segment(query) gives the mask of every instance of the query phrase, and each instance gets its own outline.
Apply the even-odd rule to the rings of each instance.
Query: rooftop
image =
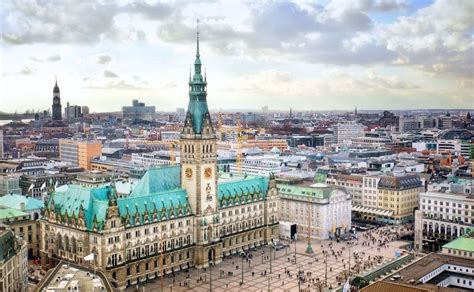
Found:
[[[29,217],[30,215],[22,211],[12,208],[1,208],[0,206],[0,220],[2,220],[12,218],[16,218],[20,217],[27,216]]]
[[[18,194],[6,194],[8,195],[1,196],[0,199],[0,206],[11,208],[18,210],[25,211],[40,209],[43,207],[43,202],[40,200]]]
[[[469,235],[461,237],[460,237],[444,245],[443,244],[443,248],[453,249],[465,251],[470,252],[474,252],[474,232]]]
[[[60,264],[50,273],[46,276],[42,282],[38,284],[34,291],[47,291],[45,292],[54,291],[58,292],[75,291],[112,291],[110,284],[103,274],[99,272],[93,273],[95,272],[73,264],[65,264],[64,262],[60,262]]]

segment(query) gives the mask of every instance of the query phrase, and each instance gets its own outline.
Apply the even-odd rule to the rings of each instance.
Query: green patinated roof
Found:
[[[315,197],[319,199],[322,199],[329,198],[331,190],[327,187],[320,187],[302,186],[298,186],[283,184],[277,184],[277,188],[279,193],[287,194],[291,195],[302,196],[308,197],[309,196]]]
[[[180,187],[180,170],[179,166],[153,168],[149,169],[128,197],[116,199],[120,217],[127,221],[132,225],[145,223],[145,216],[148,215],[148,220],[153,221],[153,212],[156,207],[157,217],[158,221],[162,219],[163,215],[167,218],[181,216],[190,212],[186,191]],[[49,210],[53,201],[55,212],[66,216],[77,218],[81,207],[83,207],[86,229],[92,231],[94,226],[94,220],[99,231],[102,229],[107,215],[107,210],[109,206],[109,198],[112,189],[110,185],[97,188],[88,188],[77,185],[68,185],[68,187],[55,192],[51,196],[47,204]],[[163,214],[163,208],[165,208],[165,214]],[[136,223],[136,218],[140,221]]]
[[[175,189],[177,190],[164,191],[160,193],[155,193],[133,197],[131,196],[126,198],[118,199],[118,204],[120,216],[125,219],[129,218],[129,225],[136,225],[136,219],[140,220],[139,224],[144,224],[147,218],[149,222],[153,222],[153,215],[155,211],[157,215],[157,220],[166,219],[185,215],[189,213],[190,214],[189,204],[186,191],[183,189]]]
[[[23,196],[25,195],[13,194],[9,194],[1,197],[0,198],[0,206],[3,206],[16,209],[18,210],[22,210],[21,206],[22,202],[26,208],[22,211],[27,211],[31,210],[40,209],[43,207],[43,202],[40,200],[29,197]]]
[[[443,244],[443,248],[453,249],[465,251],[470,252],[474,252],[474,237],[466,236],[462,237],[460,237],[444,245]]]
[[[0,220],[4,220],[5,219],[18,217],[25,216],[29,216],[29,214],[19,210],[12,208],[0,208]]]
[[[267,194],[269,178],[265,177],[256,177],[248,176],[248,177],[221,182],[218,185],[218,195],[219,207],[222,207],[230,203],[243,202],[250,199],[252,195],[256,198],[265,199]]]
[[[180,166],[164,166],[162,167],[150,168],[145,174],[135,187],[130,195],[131,196],[138,196],[164,192],[164,191],[173,190],[181,187],[180,184]]]
[[[51,209],[51,205],[54,201],[54,211],[62,215],[66,215],[70,217],[77,218],[79,214],[81,206],[83,207],[85,224],[87,230],[93,230],[94,218],[95,216],[97,223],[97,228],[100,229],[105,221],[108,204],[108,194],[111,190],[110,186],[95,188],[88,188],[77,185],[71,185],[63,192],[58,191],[53,193],[46,204],[49,210]]]

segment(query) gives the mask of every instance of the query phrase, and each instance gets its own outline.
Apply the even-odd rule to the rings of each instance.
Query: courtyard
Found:
[[[308,244],[306,239],[290,243],[289,247],[275,251],[267,246],[246,251],[249,256],[242,257],[238,254],[224,258],[222,263],[209,269],[181,271],[172,275],[166,275],[163,279],[163,291],[230,291],[296,291],[310,288],[314,292],[325,286],[325,281],[330,289],[344,284],[350,266],[353,275],[373,269],[377,266],[395,258],[397,253],[402,251],[402,247],[407,245],[407,241],[397,241],[395,235],[389,235],[390,230],[395,232],[395,227],[383,227],[375,230],[358,233],[358,240],[336,242],[335,240],[312,240],[313,254],[305,253]],[[128,288],[127,291],[156,291],[161,291],[160,278],[143,285]],[[301,280],[297,276],[300,270]],[[351,253],[350,264],[348,258]]]

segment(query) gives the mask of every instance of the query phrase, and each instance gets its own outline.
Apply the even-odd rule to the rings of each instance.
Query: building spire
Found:
[[[200,57],[199,48],[199,19],[197,19],[197,46],[196,57],[198,58]]]
[[[57,88],[57,76],[55,74],[55,85]]]

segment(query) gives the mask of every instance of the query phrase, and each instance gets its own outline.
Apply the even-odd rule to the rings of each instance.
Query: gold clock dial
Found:
[[[206,178],[210,178],[212,174],[212,169],[209,167],[205,169],[204,174]]]
[[[190,168],[186,168],[185,171],[185,175],[187,178],[191,178],[193,174],[192,169]]]

